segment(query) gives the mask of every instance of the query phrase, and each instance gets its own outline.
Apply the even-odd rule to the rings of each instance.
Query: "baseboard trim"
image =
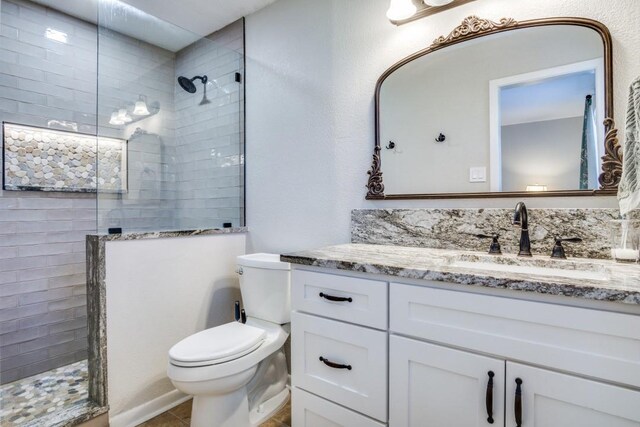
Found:
[[[148,402],[109,418],[109,427],[134,427],[190,399],[192,397],[176,390],[171,391]]]

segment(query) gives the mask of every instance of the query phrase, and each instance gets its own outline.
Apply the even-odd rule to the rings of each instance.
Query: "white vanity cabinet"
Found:
[[[503,360],[452,349],[398,336],[390,336],[390,394],[391,398],[389,426],[425,426],[470,427],[495,425],[504,427],[504,399],[505,365]]]
[[[506,362],[506,401],[507,427],[518,427],[515,416],[516,406],[521,406],[521,427],[551,427],[555,426],[572,427],[640,427],[640,392],[591,380],[587,380],[573,375],[560,373],[516,363]],[[520,384],[520,403],[517,402],[517,380]]]
[[[397,336],[390,336],[390,394],[391,398],[389,426],[421,426],[474,427],[486,426],[529,427],[628,427],[640,425],[639,392],[632,390],[560,373]]]
[[[419,427],[617,427],[640,426],[640,316],[566,305],[567,299],[559,297],[557,302],[524,300],[501,296],[499,289],[493,294],[465,292],[458,286],[456,290],[444,289],[442,283],[420,281],[410,284],[384,281],[389,276],[335,274],[334,270],[323,272],[295,268],[293,274],[292,303],[292,343],[293,427],[358,426]]]
[[[377,427],[387,425],[388,395],[387,391],[388,381],[388,283],[384,281],[364,279],[295,269],[292,273],[292,283],[291,362],[293,394],[292,418],[294,426],[309,427],[341,426],[348,427]]]

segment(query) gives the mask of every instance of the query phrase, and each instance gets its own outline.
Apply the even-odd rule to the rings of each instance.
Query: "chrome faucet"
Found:
[[[513,225],[521,227],[521,232],[518,256],[523,256],[530,257],[532,256],[530,248],[530,241],[528,229],[528,215],[526,206],[523,202],[519,202],[515,207],[513,221],[512,220]]]

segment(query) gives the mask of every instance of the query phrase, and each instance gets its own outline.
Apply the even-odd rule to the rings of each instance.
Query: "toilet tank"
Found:
[[[280,256],[276,254],[256,253],[237,257],[237,264],[244,310],[247,316],[279,324],[290,323],[290,263],[280,262]]]

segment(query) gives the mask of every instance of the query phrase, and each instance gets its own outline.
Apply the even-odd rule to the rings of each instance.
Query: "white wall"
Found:
[[[179,397],[166,375],[168,349],[180,340],[196,332],[233,320],[233,301],[240,298],[236,269],[236,256],[245,254],[245,234],[222,234],[220,235],[129,241],[112,241],[106,243],[106,262],[108,393],[112,426],[135,424],[137,414],[149,415],[157,404],[169,404]]]
[[[640,56],[637,52],[640,41],[640,3],[636,0],[536,0],[478,0],[401,27],[392,26],[384,15],[390,3],[386,0],[281,0],[248,17],[246,23],[247,91],[247,224],[250,228],[249,251],[287,251],[349,241],[350,210],[354,208],[399,207],[513,207],[517,200],[509,199],[365,202],[365,187],[374,141],[373,95],[376,81],[381,73],[398,60],[426,46],[439,35],[447,34],[467,16],[472,14],[496,20],[506,16],[521,20],[557,16],[581,16],[599,20],[610,28],[614,41],[614,77],[615,115],[619,126],[623,126],[628,84],[640,73]],[[602,198],[550,198],[526,200],[531,207],[616,207],[615,197]]]

